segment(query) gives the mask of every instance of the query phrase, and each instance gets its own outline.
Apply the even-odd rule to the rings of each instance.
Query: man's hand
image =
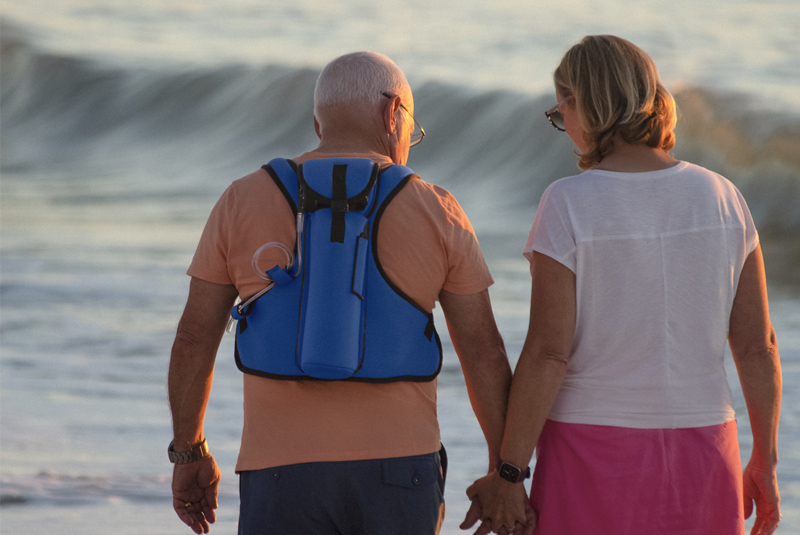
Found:
[[[492,532],[502,535],[530,535],[535,527],[537,519],[528,499],[524,486],[520,483],[512,484],[500,478],[495,471],[477,481],[467,489],[467,494],[472,503],[470,508],[460,528],[464,530],[469,529],[480,519],[481,524],[474,535],[486,535]]]
[[[770,535],[774,533],[778,526],[781,517],[779,509],[780,498],[777,483],[776,470],[774,466],[770,468],[761,467],[750,461],[744,471],[743,481],[744,495],[744,510],[745,518],[749,518],[753,511],[753,505],[755,501],[756,520],[750,535]]]
[[[198,534],[210,532],[210,524],[214,523],[216,519],[215,509],[219,506],[217,501],[220,476],[220,472],[213,456],[207,456],[197,461],[186,464],[176,464],[174,468],[172,485],[173,499],[173,506],[180,519]]]

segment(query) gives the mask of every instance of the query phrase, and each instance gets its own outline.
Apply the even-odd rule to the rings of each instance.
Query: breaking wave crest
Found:
[[[114,165],[141,166],[146,169],[169,169],[190,162],[198,171],[192,179],[203,181],[203,169],[223,170],[238,177],[277,155],[292,156],[316,146],[311,113],[315,70],[279,64],[257,68],[241,65],[213,69],[170,65],[116,65],[40,52],[15,31],[4,31],[2,39],[2,170],[18,172],[53,165],[82,165],[92,168]],[[428,82],[415,88],[416,113],[430,135],[412,154],[411,166],[431,181],[452,189],[461,201],[473,199],[488,207],[533,206],[550,181],[577,172],[570,142],[549,127],[541,112],[552,104],[550,95],[530,95],[509,91],[482,92],[465,86]],[[713,169],[730,178],[745,194],[763,237],[786,244],[782,249],[793,264],[800,254],[796,237],[800,231],[800,116],[757,108],[747,96],[694,87],[674,92],[680,109],[675,156]]]

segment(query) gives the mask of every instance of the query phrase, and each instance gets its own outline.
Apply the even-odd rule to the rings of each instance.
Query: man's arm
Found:
[[[228,313],[236,298],[237,292],[233,286],[211,283],[192,277],[187,304],[179,324],[172,350],[168,376],[168,392],[173,421],[174,447],[175,452],[187,451],[204,439],[203,422],[212,383],[215,358],[228,318]],[[173,476],[173,506],[181,520],[198,533],[209,533],[209,523],[214,523],[220,473],[212,455],[199,460],[188,464],[175,464]]]
[[[471,403],[487,442],[489,453],[489,473],[495,471],[504,429],[507,399],[511,381],[511,371],[502,338],[496,326],[488,290],[476,294],[460,295],[442,291],[439,300],[445,315],[452,342],[460,360]],[[466,529],[482,517],[481,501],[474,498],[461,529]],[[519,484],[516,489],[515,499],[528,513],[532,514],[527,506],[527,495],[523,486]],[[489,533],[489,523],[482,525],[477,533]]]
[[[499,457],[499,451],[503,433],[508,392],[511,382],[511,371],[502,338],[497,328],[493,314],[488,290],[468,295],[460,295],[442,290],[439,300],[446,318],[450,336],[462,367],[468,392],[472,406],[487,442],[489,453],[489,469],[493,469]]]
[[[753,447],[750,460],[744,472],[745,517],[751,516],[754,500],[756,508],[756,521],[751,532],[755,535],[767,535],[774,532],[780,519],[776,466],[778,461],[777,438],[780,411],[782,382],[780,361],[775,333],[769,317],[765,274],[761,250],[759,245],[748,257],[743,267],[730,318],[729,343],[737,369],[748,412],[753,438]]]

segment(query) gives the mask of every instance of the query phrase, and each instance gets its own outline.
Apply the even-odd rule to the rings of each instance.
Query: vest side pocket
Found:
[[[368,256],[369,240],[369,222],[367,222],[362,233],[358,237],[356,245],[356,252],[354,260],[352,285],[351,290],[353,294],[363,301],[364,299],[364,289]]]

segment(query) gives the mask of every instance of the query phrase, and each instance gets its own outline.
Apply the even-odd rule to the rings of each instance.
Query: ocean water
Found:
[[[767,265],[771,307],[783,361],[784,388],[779,467],[784,520],[779,533],[800,532],[800,322],[800,37],[800,4],[793,0],[751,2],[674,0],[667,12],[662,3],[628,0],[497,1],[490,3],[408,1],[392,7],[362,1],[142,0],[4,0],[0,9],[0,533],[165,534],[191,533],[171,512],[170,467],[164,451],[172,435],[165,386],[169,350],[189,286],[185,272],[209,211],[227,184],[276,156],[293,156],[316,146],[311,123],[311,98],[318,69],[335,55],[360,48],[387,52],[407,73],[415,91],[416,116],[430,135],[412,151],[409,164],[428,180],[452,190],[472,219],[496,282],[490,293],[511,360],[518,356],[527,328],[529,276],[521,251],[542,190],[554,179],[577,172],[571,144],[548,125],[542,113],[555,102],[549,75],[564,51],[586,33],[616,33],[637,42],[654,57],[681,110],[675,156],[715,169],[732,179],[746,196],[761,234]],[[450,456],[444,534],[455,534],[468,505],[464,489],[487,469],[481,432],[470,408],[457,360],[445,336],[445,365],[439,383],[439,409],[443,438]],[[234,467],[241,430],[241,379],[232,359],[232,337],[225,337],[219,356],[205,432],[224,473],[216,533],[235,533],[238,491]],[[732,365],[728,372],[734,392],[744,459],[751,449],[746,413]]]

